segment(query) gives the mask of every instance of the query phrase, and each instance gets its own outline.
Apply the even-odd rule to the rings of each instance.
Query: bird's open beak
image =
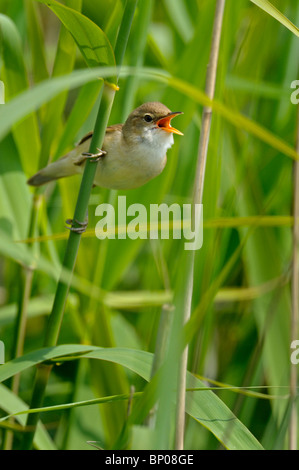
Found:
[[[181,112],[171,112],[156,122],[157,126],[165,131],[172,133],[174,133],[180,135],[184,135],[182,132],[171,126],[171,119],[180,114],[184,114]]]

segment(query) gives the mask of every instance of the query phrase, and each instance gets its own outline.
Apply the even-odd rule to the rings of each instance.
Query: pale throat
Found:
[[[144,129],[141,135],[137,136],[136,137],[134,144],[138,149],[144,156],[148,155],[150,159],[163,160],[167,151],[174,143],[173,134],[158,128],[150,129]]]

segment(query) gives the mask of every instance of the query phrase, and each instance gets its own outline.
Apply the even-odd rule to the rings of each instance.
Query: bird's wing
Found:
[[[114,124],[116,125],[112,125],[106,128],[106,135],[108,132],[108,134],[116,130],[121,130],[123,125],[121,124]],[[83,136],[78,144],[78,146],[82,144],[92,138],[93,134],[93,131],[89,131],[85,136]]]
[[[89,141],[90,141],[93,135],[93,131],[89,131],[85,136],[84,135],[78,144],[76,148],[77,150],[75,158],[72,163],[77,166],[81,166],[86,160],[86,156],[83,152],[88,152]],[[109,139],[113,138],[112,133],[116,131],[121,131],[122,127],[122,124],[117,124],[115,125],[109,126],[106,130],[106,132],[102,150],[106,150],[106,154],[107,152],[107,143],[111,140]],[[81,150],[82,147],[85,150]]]
[[[88,132],[85,136],[83,136],[78,144],[78,146],[82,144],[88,140],[92,138],[93,132],[94,131],[92,131]]]
[[[121,131],[123,126],[123,124],[114,124],[116,125],[112,125],[108,127],[107,126],[106,133],[109,133],[115,131]]]

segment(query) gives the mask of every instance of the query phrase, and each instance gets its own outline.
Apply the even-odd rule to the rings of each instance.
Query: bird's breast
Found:
[[[99,162],[95,179],[95,184],[104,187],[112,189],[132,189],[141,186],[162,172],[166,164],[166,153],[168,148],[172,145],[173,139],[172,134],[167,134],[161,143],[155,139],[150,140],[146,139],[137,139],[133,142],[125,142],[122,138],[105,140],[103,148],[108,154]]]

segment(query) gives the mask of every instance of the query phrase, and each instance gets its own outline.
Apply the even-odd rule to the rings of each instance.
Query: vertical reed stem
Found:
[[[20,267],[20,279],[21,289],[16,322],[15,329],[14,342],[12,354],[12,358],[22,357],[26,331],[28,308],[32,287],[34,272],[34,263],[33,265]],[[28,239],[33,238],[36,230],[40,204],[41,199],[37,191],[34,193],[33,202],[31,214],[31,218],[28,233]],[[11,450],[13,445],[13,439],[14,435],[12,431],[7,431],[4,440],[4,450]],[[13,376],[11,383],[11,389],[14,394],[18,395],[20,380],[20,374]],[[34,246],[30,243],[29,245],[34,251]],[[11,422],[14,421],[12,417]]]
[[[63,262],[63,268],[69,272],[68,280],[61,278],[57,286],[56,292],[52,309],[49,319],[45,337],[44,346],[55,346],[57,342],[63,317],[66,302],[69,290],[72,274],[75,266],[77,254],[81,238],[81,234],[76,232],[70,231]],[[92,140],[90,147],[90,153],[96,153],[96,148],[102,146],[105,130],[107,126],[111,108],[115,92],[110,86],[105,85]],[[97,165],[87,161],[82,179],[74,215],[74,220],[83,221],[86,215],[90,195]],[[41,407],[51,368],[51,366],[43,365],[37,369],[31,404],[31,408]],[[23,449],[30,449],[32,445],[36,427],[39,417],[39,413],[28,415],[26,426],[31,430],[24,435]]]
[[[81,234],[76,232],[70,231],[63,262],[63,269],[69,273],[68,279],[61,278],[58,283],[53,305],[49,320],[44,343],[44,346],[56,346],[63,318],[64,311],[73,272],[75,265],[81,238]],[[103,88],[102,95],[95,126],[89,150],[90,153],[97,153],[97,149],[102,147],[109,118],[116,90],[116,86],[105,83]],[[79,226],[75,221],[83,221],[86,216],[90,196],[97,167],[96,163],[87,161],[82,178],[73,219],[73,227]],[[124,56],[136,6],[138,0],[127,0],[114,54],[117,58],[117,65],[121,65],[121,62]],[[31,403],[31,408],[37,408],[42,406],[45,392],[52,366],[42,364],[37,370]],[[38,412],[33,414],[29,414],[26,425],[28,429],[24,436],[23,445],[24,450],[31,449],[39,416]]]
[[[206,163],[212,115],[212,109],[209,107],[204,107],[203,111],[201,132],[197,162],[193,198],[193,215],[194,213],[196,204],[202,204]],[[205,93],[212,100],[214,97],[217,69],[220,42],[225,4],[225,0],[218,0],[216,6],[215,16],[212,37],[210,60],[207,70]],[[176,421],[175,449],[183,450],[184,446],[185,403],[186,378],[188,354],[188,345],[183,351],[180,361],[178,380],[177,406]],[[183,319],[184,325],[189,320],[191,313],[191,305],[193,289],[193,279],[195,254],[193,250],[188,256],[188,275],[186,281],[187,290],[185,294],[185,301]]]

